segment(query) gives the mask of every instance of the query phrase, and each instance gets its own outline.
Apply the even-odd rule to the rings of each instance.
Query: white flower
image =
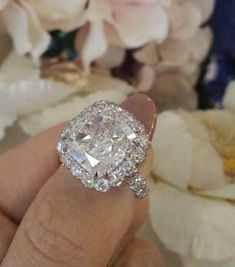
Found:
[[[26,57],[19,56],[15,53],[11,53],[4,62],[0,69],[0,140],[4,135],[4,131],[6,127],[12,125],[16,119],[22,117],[21,124],[28,134],[35,133],[53,125],[53,123],[58,123],[62,120],[67,119],[71,112],[71,108],[75,112],[83,99],[75,95],[81,91],[87,94],[93,92],[103,91],[105,93],[110,90],[109,98],[112,99],[111,94],[112,92],[114,100],[121,98],[125,98],[126,95],[131,92],[132,88],[125,82],[106,76],[92,74],[88,76],[82,74],[74,63],[63,63],[45,67],[44,70],[35,67],[30,59]],[[68,97],[72,97],[67,101],[69,102],[59,105],[61,102],[67,100]],[[49,107],[56,104],[60,106],[50,109]],[[43,117],[45,113],[48,114],[48,118]],[[88,101],[89,95],[83,100]],[[35,117],[38,119],[34,125]],[[65,106],[68,109],[64,111]],[[61,112],[61,116],[57,115]],[[47,107],[49,110],[47,113]]]
[[[25,57],[19,56],[15,53],[11,53],[2,65],[0,69],[0,122],[1,138],[3,137],[3,133],[6,126],[10,126],[16,119],[17,117],[38,111],[48,106],[56,103],[76,92],[77,91],[63,83],[61,83],[51,80],[44,80],[40,78],[40,70],[33,65],[31,60]]]
[[[188,0],[184,1],[178,0],[172,0],[170,6],[168,10],[168,14],[170,22],[170,33],[169,31],[170,38],[181,40],[187,40],[193,37],[195,33],[198,29],[211,15],[214,8],[215,0]]]
[[[211,16],[214,9],[215,1],[216,0],[192,0],[193,3],[199,8],[201,13],[202,23],[206,22]]]
[[[235,261],[235,236],[234,232],[235,214],[235,209],[234,204],[230,203],[225,200],[217,200],[198,196],[189,192],[182,191],[162,182],[159,182],[151,187],[150,206],[150,214],[153,227],[158,236],[168,249],[170,249],[187,258],[188,258],[186,267],[193,267],[188,264],[197,261],[201,263],[196,267],[207,267],[212,266],[225,267],[228,262]]]
[[[180,0],[172,0],[168,2],[167,14],[169,22],[169,32],[163,43],[156,43],[154,42],[148,43],[142,48],[136,51],[134,55],[135,59],[141,63],[149,67],[143,66],[136,75],[136,87],[140,90],[147,91],[151,88],[152,94],[157,100],[160,110],[172,109],[180,107],[191,110],[196,108],[197,104],[197,100],[196,95],[193,89],[198,79],[200,69],[200,65],[205,58],[210,48],[212,40],[212,31],[207,27],[200,27],[210,16],[214,7],[214,0],[199,1],[189,0],[182,1]],[[171,80],[173,85],[177,80],[176,84],[181,84],[178,90],[165,90],[169,85]],[[150,74],[151,70],[152,67],[152,74]]]
[[[173,0],[171,5],[168,11],[169,16],[171,25],[170,34],[171,38],[176,38],[182,40],[188,39],[192,37],[197,29],[198,29],[202,21],[202,16],[199,8],[191,1],[187,1]]]
[[[166,246],[184,257],[187,267],[193,267],[195,262],[202,261],[200,265],[194,266],[214,266],[223,267],[235,260],[235,234],[234,230],[235,216],[235,208],[234,204],[235,196],[235,112],[214,110],[212,111],[200,111],[191,113],[184,111],[170,111],[161,113],[158,118],[158,127],[153,140],[154,160],[153,174],[161,181],[152,183],[151,202],[151,221],[156,232]],[[207,265],[203,261],[208,261]]]
[[[179,40],[183,40],[192,38],[199,27],[208,17],[212,13],[214,0],[201,1],[189,0],[184,1],[176,0],[165,1],[159,0],[136,0],[132,1],[126,0],[72,0],[68,2],[60,0],[53,0],[49,1],[43,0],[0,0],[0,16],[7,31],[11,35],[16,49],[18,53],[23,54],[30,52],[36,61],[39,57],[47,48],[50,41],[50,37],[46,30],[52,30],[59,29],[67,32],[82,27],[79,32],[77,48],[81,51],[81,57],[85,68],[87,69],[92,61],[104,55],[108,48],[109,44],[116,44],[129,48],[137,48],[151,41],[155,41],[159,44],[168,37],[175,38]]]
[[[190,39],[186,40],[179,40],[171,38],[166,39],[163,43],[159,45],[155,45],[151,43],[147,45],[143,48],[135,53],[135,58],[140,62],[147,65],[151,66],[157,75],[171,71],[177,71],[180,76],[190,83],[192,88],[197,80],[199,71],[200,64],[205,58],[210,48],[212,40],[212,34],[209,28],[204,28],[202,29],[198,29]]]
[[[161,42],[166,38],[168,30],[168,22],[165,7],[159,0],[136,0],[132,1],[124,0],[121,1],[117,0],[91,0],[87,9],[86,20],[90,23],[85,28],[86,34],[82,29],[78,38],[78,43],[77,48],[81,51],[81,55],[85,68],[88,68],[92,61],[102,56],[108,50],[108,44],[118,44],[130,48],[135,48],[143,45],[150,41],[154,40],[157,42]],[[84,45],[81,46],[81,41]]]
[[[158,109],[161,111],[170,109],[181,108],[192,110],[196,109],[197,105],[197,97],[194,88],[197,81],[201,63],[205,59],[210,47],[212,39],[212,35],[209,28],[203,28],[196,31],[193,37],[187,40],[181,40],[169,38],[165,40],[162,44],[158,45],[153,42],[149,43],[141,49],[134,53],[134,57],[143,65],[136,74],[135,80],[137,89],[141,91],[148,91],[158,104]]]
[[[34,135],[39,133],[47,129],[60,123],[68,121],[72,119],[88,105],[92,104],[98,100],[106,100],[113,101],[117,103],[121,103],[125,99],[132,89],[125,83],[119,80],[115,80],[110,78],[100,77],[98,76],[93,78],[91,82],[88,86],[95,87],[97,91],[89,94],[85,96],[75,96],[59,104],[52,107],[49,107],[36,114],[30,115],[20,120],[20,124],[23,129],[26,133],[30,135]],[[111,85],[111,87],[107,86]]]
[[[21,55],[28,53],[30,53],[35,61],[36,62],[41,54],[46,50],[48,46],[50,41],[50,37],[48,33],[44,30],[32,6],[27,3],[27,1],[23,0],[15,1],[17,0],[0,0],[0,16],[1,20],[4,25],[7,32],[12,38],[16,51]]]
[[[226,138],[234,138],[233,127],[235,121],[235,117],[233,113],[228,111],[195,112],[191,114],[183,111],[173,112],[169,111],[161,114],[158,120],[158,130],[153,142],[156,153],[154,168],[155,172],[158,176],[163,178],[172,184],[182,189],[186,189],[190,187],[203,190],[208,189],[219,188],[224,185],[228,179],[224,170],[223,159],[218,152],[222,153],[223,149],[223,141],[227,142],[233,139],[226,140]],[[218,136],[222,130],[220,128],[224,129],[223,136]],[[224,138],[220,145],[219,138]],[[169,164],[173,168],[168,168]],[[209,168],[208,166],[214,166]]]

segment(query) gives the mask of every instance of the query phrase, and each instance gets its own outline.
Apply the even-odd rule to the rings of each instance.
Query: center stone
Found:
[[[73,133],[74,137],[73,139],[69,141],[68,148],[68,154],[85,169],[87,170],[92,177],[101,178],[106,176],[109,169],[113,170],[123,161],[127,154],[127,152],[131,145],[132,141],[136,138],[136,134],[134,132],[125,121],[117,121],[114,114],[109,111],[111,110],[106,110],[94,116],[78,127],[78,129]]]

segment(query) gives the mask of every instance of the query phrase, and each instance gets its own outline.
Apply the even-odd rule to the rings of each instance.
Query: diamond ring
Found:
[[[137,169],[138,164],[145,160],[146,153],[150,145],[149,136],[146,134],[144,126],[138,121],[134,117],[131,113],[123,109],[118,105],[108,101],[99,101],[84,109],[77,117],[72,120],[64,130],[57,143],[57,151],[60,157],[62,164],[69,169],[73,176],[81,181],[84,186],[102,192],[106,192],[113,187],[117,187],[126,182],[138,198],[142,198],[146,196],[149,190],[148,185]]]

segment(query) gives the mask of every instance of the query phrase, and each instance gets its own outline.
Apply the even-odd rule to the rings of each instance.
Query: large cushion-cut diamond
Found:
[[[105,176],[109,167],[118,162],[122,162],[124,159],[127,151],[131,144],[130,141],[134,139],[135,134],[130,128],[124,127],[116,121],[114,116],[112,117],[110,116],[106,117],[106,111],[105,111],[90,120],[81,127],[78,132],[75,140],[70,142],[68,148],[68,152],[72,158],[76,161],[93,176],[100,178]]]
[[[88,108],[75,119],[65,131],[58,143],[57,149],[61,156],[62,160],[66,166],[82,176],[86,175],[86,179],[80,179],[86,184],[89,179],[89,186],[94,187],[98,190],[103,191],[107,191],[110,186],[119,185],[127,173],[124,167],[128,163],[131,168],[141,161],[135,159],[145,157],[145,151],[148,147],[147,135],[145,134],[143,126],[133,118],[133,116],[116,105],[106,101],[96,103]],[[144,146],[139,140],[146,140]]]

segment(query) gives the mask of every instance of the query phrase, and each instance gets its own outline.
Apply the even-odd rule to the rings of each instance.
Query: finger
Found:
[[[134,239],[127,247],[123,253],[117,261],[113,266],[114,267],[144,267],[142,266],[149,267],[163,267],[162,260],[159,252],[156,246],[151,242],[138,239]]]
[[[115,262],[118,257],[119,257],[121,253],[125,248],[131,241],[139,229],[140,227],[144,222],[147,217],[148,213],[148,205],[149,203],[148,198],[145,198],[141,201],[136,202],[136,206],[133,218],[131,223],[126,233],[120,243],[113,256],[111,261]],[[153,154],[151,149],[147,154],[145,162],[140,167],[140,171],[145,178],[149,177],[150,175],[152,164],[153,158]]]
[[[144,126],[150,137],[151,140],[152,138],[155,130],[157,117],[157,112],[156,107],[152,99],[143,94],[135,94],[130,97],[129,96],[129,100],[123,102],[122,107],[130,112],[135,115],[135,118],[140,121],[141,121]],[[129,102],[132,98],[134,103],[131,107]]]
[[[17,225],[12,222],[9,218],[0,211],[0,263],[1,263],[6,252],[13,238],[17,228]]]
[[[85,188],[72,177],[69,171],[61,166],[56,173],[50,178],[42,188],[26,214],[20,226],[5,258],[2,266],[6,267],[15,266],[39,267],[78,266],[91,267],[106,266],[123,237],[128,230],[135,215],[136,204],[141,202],[135,198],[134,194],[127,186],[112,190],[104,194],[91,190]],[[154,104],[149,104],[149,100],[146,96],[136,95],[128,99],[128,109],[134,106],[137,100],[139,105],[145,108],[148,119],[153,121],[150,125],[155,124],[155,111]],[[142,218],[142,213],[138,216]],[[153,114],[151,118],[148,115]],[[146,100],[148,104],[146,107]]]
[[[56,141],[64,125],[60,125],[51,129],[40,135],[31,139],[7,152],[2,156],[0,158],[0,185],[1,183],[0,192],[0,206],[4,213],[15,222],[19,222],[23,216],[26,210],[37,193],[38,191],[45,182],[56,170],[59,166],[59,162],[55,150]]]
[[[53,128],[39,135],[12,149],[0,157],[0,173],[5,175],[0,175],[0,209],[10,218],[15,222],[19,222],[35,196],[39,190],[49,177],[56,171],[59,166],[59,162],[55,150],[55,145],[59,135],[65,124]],[[141,120],[152,137],[155,126],[156,118],[156,109],[152,101],[146,97],[145,100],[145,106],[149,107],[147,113],[142,111],[146,108],[138,104],[138,98],[135,100],[136,104],[131,107],[127,107],[133,113],[137,115],[137,119]],[[122,106],[126,109],[126,103],[125,101]]]
[[[5,205],[3,205],[8,212],[15,219],[19,221],[25,212],[29,205],[41,186],[49,176],[56,168],[59,163],[57,161],[54,149],[55,141],[64,125],[60,125],[40,135],[29,140],[23,145],[21,145],[5,154],[0,161],[0,167],[1,173],[5,173],[4,180],[0,178],[2,194],[0,190],[0,198]],[[11,226],[9,231],[5,230],[4,236],[9,238],[2,243],[1,251],[4,256],[15,230],[17,229],[15,225],[14,229]],[[125,244],[131,238],[134,227],[130,227],[130,231],[132,229],[127,236],[126,241],[122,243]],[[31,163],[28,167],[29,158],[33,158],[35,164]],[[9,163],[13,163],[16,162],[14,168],[10,168]],[[10,224],[14,225],[14,223],[7,220]],[[37,146],[39,142],[40,146]],[[149,126],[144,126],[149,128]]]

